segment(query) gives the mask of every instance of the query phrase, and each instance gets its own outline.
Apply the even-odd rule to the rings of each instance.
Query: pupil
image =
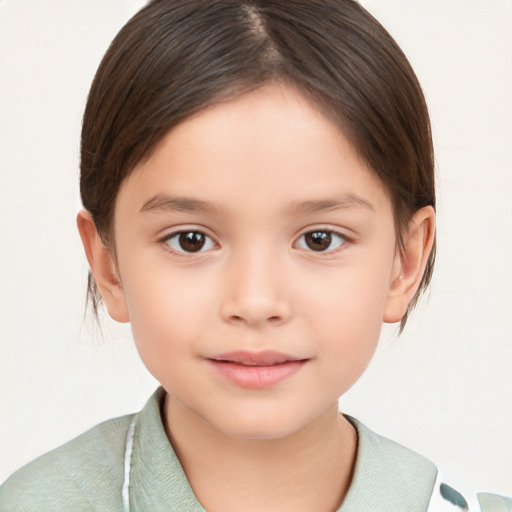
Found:
[[[328,249],[332,241],[332,237],[331,233],[323,231],[316,232],[307,233],[305,236],[306,245],[313,251],[322,251]]]
[[[202,249],[205,243],[205,237],[202,233],[198,232],[188,232],[184,233],[180,233],[179,242],[182,249],[188,252],[196,252]]]

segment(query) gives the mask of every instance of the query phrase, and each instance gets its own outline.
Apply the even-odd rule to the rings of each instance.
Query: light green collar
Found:
[[[346,416],[356,429],[358,434],[358,445],[356,462],[352,482],[344,501],[337,512],[367,511],[422,512],[427,510],[437,474],[437,469],[429,460],[395,442],[380,436],[370,430],[353,417]]]
[[[426,459],[394,442],[377,435],[353,418],[346,416],[356,429],[358,434],[357,458],[352,483],[343,503],[337,512],[348,512],[368,510],[374,511],[419,512],[427,509],[437,472],[435,466]],[[130,481],[130,501],[132,510],[150,510],[154,512],[205,512],[192,490],[181,465],[167,437],[162,423],[161,406],[166,392],[160,387],[136,418]]]

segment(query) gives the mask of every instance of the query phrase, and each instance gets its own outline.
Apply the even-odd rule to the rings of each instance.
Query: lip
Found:
[[[252,352],[244,351],[237,351],[217,355],[207,360],[216,370],[219,374],[237,386],[248,389],[266,389],[274,386],[298,372],[309,359],[303,359],[279,352],[271,351]]]

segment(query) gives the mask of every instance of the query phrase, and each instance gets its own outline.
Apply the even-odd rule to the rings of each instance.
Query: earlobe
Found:
[[[391,323],[400,321],[404,315],[421,282],[433,246],[435,235],[435,211],[430,205],[417,211],[413,216],[406,231],[402,234],[403,242],[403,247],[397,248],[391,276],[390,286],[383,318],[384,322]]]
[[[97,230],[91,215],[87,210],[81,210],[77,216],[77,224],[88,262],[100,293],[111,317],[118,322],[129,322],[129,317],[123,287],[118,275],[114,258],[112,252],[104,244]]]

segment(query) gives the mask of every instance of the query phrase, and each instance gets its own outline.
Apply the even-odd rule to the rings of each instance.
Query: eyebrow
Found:
[[[311,200],[293,203],[290,208],[291,213],[313,213],[325,211],[329,211],[338,209],[357,208],[362,208],[367,209],[373,212],[376,212],[375,207],[366,199],[357,195],[351,194],[347,194],[339,198],[337,198],[318,200]]]
[[[140,211],[145,212],[155,211],[170,212],[205,213],[215,213],[219,212],[219,208],[215,205],[207,201],[187,197],[173,196],[158,194],[145,202]]]
[[[218,213],[222,210],[218,206],[208,201],[187,197],[163,195],[157,194],[144,203],[140,211],[145,212],[159,211],[168,212],[204,213],[205,214]],[[338,198],[315,200],[311,200],[294,202],[287,208],[291,213],[298,214],[314,213],[339,209],[354,208],[363,208],[375,212],[375,208],[369,201],[362,197],[352,194],[348,194]]]

